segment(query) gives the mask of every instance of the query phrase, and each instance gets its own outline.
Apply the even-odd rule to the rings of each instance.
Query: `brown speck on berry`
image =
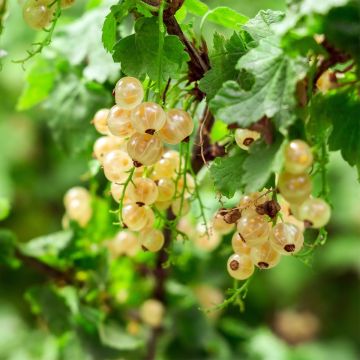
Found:
[[[136,203],[139,207],[143,207],[145,204],[146,203],[140,202],[136,202]]]
[[[238,261],[236,260],[232,260],[229,265],[231,269],[231,270],[235,271],[239,269],[239,265],[240,265]]]
[[[138,168],[139,167],[143,166],[142,165],[141,163],[135,160],[133,160],[133,165]]]
[[[259,268],[264,269],[268,268],[269,266],[269,264],[265,262],[260,262],[257,264]]]
[[[304,224],[305,228],[310,228],[314,225],[313,224],[312,222],[308,220],[304,220]]]
[[[250,146],[254,141],[254,139],[252,138],[246,138],[245,140],[244,138],[243,145],[248,146]]]
[[[147,129],[145,132],[145,133],[150,135],[154,135],[155,131],[154,129]]]
[[[288,244],[284,246],[284,250],[290,253],[295,251],[295,245],[293,244]]]

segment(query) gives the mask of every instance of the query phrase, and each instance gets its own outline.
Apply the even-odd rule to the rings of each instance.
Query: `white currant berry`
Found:
[[[23,7],[23,17],[25,21],[31,28],[35,29],[40,30],[47,27],[51,22],[53,18],[54,12],[54,7],[48,7],[52,3],[48,0],[27,0]]]
[[[92,209],[91,205],[88,201],[84,201],[80,199],[73,199],[67,204],[66,208],[66,212],[69,219],[75,221],[79,223],[79,225],[83,227],[87,225],[92,216]]]
[[[143,87],[140,81],[133,77],[122,77],[117,83],[114,90],[115,94],[115,100],[116,104],[122,108],[127,109],[132,109],[139,105],[142,101],[144,97],[144,92]]]
[[[148,178],[139,178],[141,177],[135,179],[127,186],[126,190],[126,194],[129,199],[136,203],[140,204],[151,205],[157,200],[158,196],[158,188],[155,182]]]
[[[135,256],[140,250],[140,244],[136,234],[131,231],[127,230],[120,230],[114,238],[109,245],[110,250],[113,256],[116,257],[124,254],[131,257]]]
[[[85,188],[83,187],[77,186],[71,188],[65,193],[64,198],[64,206],[67,207],[72,200],[78,200],[82,202],[89,203],[91,199],[89,191]]]
[[[301,140],[293,140],[286,146],[284,152],[285,170],[290,173],[295,174],[299,174],[303,173],[312,165],[313,161],[313,156],[310,148],[308,144]]]
[[[153,136],[146,134],[135,133],[129,140],[127,145],[127,149],[128,153],[133,160],[138,164],[147,166],[155,164],[161,157],[163,150],[163,145],[161,141],[157,136]]]
[[[230,276],[238,280],[244,280],[248,278],[253,274],[254,270],[254,265],[250,257],[250,256],[243,254],[234,254],[229,257],[227,264],[227,269]]]
[[[135,231],[139,231],[146,227],[148,222],[151,215],[152,210],[147,206],[140,206],[135,203],[125,205],[122,209],[122,219],[124,223],[130,230]]]
[[[331,209],[329,205],[323,200],[319,198],[310,198],[301,204],[298,211],[299,217],[301,220],[306,221],[307,224],[314,228],[320,228],[324,226],[329,222],[331,215]]]
[[[105,155],[103,159],[103,165],[105,177],[111,182],[122,183],[129,176],[128,172],[129,172],[133,165],[131,159],[125,151],[119,150],[113,150]]]
[[[280,261],[281,256],[280,253],[275,250],[271,245],[269,241],[268,241],[263,244],[252,248],[251,247],[251,251],[250,255],[252,260],[255,265],[261,269],[269,269],[277,265]]]
[[[282,172],[279,177],[278,183],[278,187],[282,196],[288,201],[296,204],[301,203],[307,199],[310,195],[312,190],[312,183],[310,178],[307,173],[297,174],[292,174],[288,172]]]
[[[172,212],[177,216],[183,216],[189,213],[190,209],[190,204],[188,200],[184,198],[183,200],[180,198],[178,198],[174,200],[171,205]]]
[[[157,201],[155,204],[155,206],[157,209],[161,211],[166,210],[171,206],[172,202],[173,201]]]
[[[303,233],[301,232],[299,228],[292,224],[288,223],[279,223],[273,227],[270,238],[270,242],[272,247],[278,252],[283,255],[291,255],[297,252],[302,248],[304,241]]]
[[[177,109],[170,109],[167,113],[166,123],[159,132],[160,138],[166,143],[175,145],[179,143],[185,139],[190,136],[194,128],[194,124],[192,119],[190,115],[185,111]]]
[[[198,224],[196,228],[196,232],[193,236],[195,245],[200,249],[207,252],[213,251],[214,249],[218,247],[222,239],[220,234],[214,231],[214,230],[211,225],[207,227],[203,224]]]
[[[109,109],[103,108],[105,109],[101,109],[96,112],[92,121],[93,124],[95,128],[100,134],[104,135],[108,135],[109,133],[108,124],[107,126],[107,121],[109,113]]]
[[[224,235],[230,233],[234,228],[234,224],[230,224],[225,221],[223,216],[221,214],[217,213],[218,214],[215,214],[212,220],[212,226],[214,230],[220,234]]]
[[[122,140],[117,138],[113,136],[102,136],[95,141],[93,148],[93,153],[96,159],[101,163],[103,162],[103,159],[106,154],[114,150],[123,150],[125,146]]]
[[[156,180],[156,182],[158,190],[158,195],[157,200],[158,202],[171,201],[175,194],[175,184],[173,180],[166,178],[160,178],[162,179]]]
[[[154,165],[154,169],[152,175],[151,173],[151,177],[155,180],[163,178],[172,178],[176,176],[176,164],[174,160],[166,158],[162,158]]]
[[[155,299],[148,299],[141,305],[140,310],[140,317],[143,322],[148,325],[155,328],[160,327],[163,321],[164,316],[165,312],[165,308],[161,302]]]
[[[270,227],[268,222],[264,216],[258,215],[252,214],[254,215],[245,215],[241,217],[238,221],[237,226],[237,230],[239,234],[242,238],[245,243],[250,247],[260,245],[268,240],[270,233]]]
[[[246,244],[241,237],[237,232],[235,232],[232,237],[232,248],[234,252],[238,254],[242,254],[249,255],[251,250],[251,247],[247,246]]]
[[[153,102],[144,102],[136,107],[131,114],[131,119],[132,125],[137,132],[142,133],[146,133],[152,135],[157,132],[165,125],[166,119],[166,115],[164,111],[161,106]]]
[[[141,232],[140,240],[142,248],[151,252],[157,252],[161,250],[164,244],[165,240],[162,231],[155,229],[146,228],[146,229]]]
[[[244,150],[248,150],[250,145],[255,141],[259,139],[261,135],[260,134],[259,132],[247,129],[246,129],[239,128],[235,130],[235,140],[238,146]]]
[[[131,111],[122,108],[116,105],[110,109],[107,120],[107,125],[109,130],[112,135],[123,138],[126,138],[132,135],[135,131],[132,125],[131,120]]]

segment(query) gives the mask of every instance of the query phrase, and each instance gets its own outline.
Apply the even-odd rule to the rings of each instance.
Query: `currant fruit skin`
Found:
[[[260,138],[260,133],[252,130],[239,128],[235,130],[235,140],[237,144],[240,148],[244,150],[248,150],[251,144]]]
[[[172,201],[158,201],[155,203],[155,207],[159,210],[161,211],[166,210],[170,207],[171,207]]]
[[[305,201],[310,195],[312,191],[312,183],[310,178],[307,173],[296,174],[292,174],[288,172],[282,172],[279,177],[278,183],[278,187],[282,196],[288,201],[295,204],[299,204]]]
[[[190,136],[194,128],[194,124],[192,119],[190,115],[185,111],[178,109],[172,109],[167,112],[166,117],[166,122],[162,129],[159,131],[159,135],[162,140],[166,143],[174,145],[178,144],[189,136]]]
[[[179,196],[183,196],[186,198],[190,198],[193,193],[194,193],[195,189],[195,181],[194,177],[190,174],[186,172],[185,178],[185,180],[183,175],[179,178],[176,185],[177,185],[176,191]],[[186,179],[186,188],[184,191],[185,181]]]
[[[23,17],[26,23],[33,29],[40,30],[47,27],[51,22],[54,13],[54,9],[47,6],[51,3],[47,0],[27,0],[24,5],[23,10]]]
[[[91,199],[90,195],[87,189],[83,187],[78,186],[70,188],[65,194],[64,197],[64,206],[67,207],[73,199],[74,200],[78,200],[80,201],[89,203]]]
[[[156,136],[154,136],[147,134],[134,133],[128,141],[127,148],[128,153],[131,158],[136,162],[143,165],[148,166],[155,164],[161,157],[163,150],[163,144],[161,140]]]
[[[261,269],[269,269],[275,267],[280,261],[281,257],[280,253],[275,250],[271,245],[269,241],[268,241],[263,244],[252,248],[251,249],[250,256],[252,260],[255,265],[256,266]]]
[[[298,210],[299,218],[302,220],[307,222],[311,227],[316,228],[320,228],[324,226],[329,222],[331,215],[331,209],[329,205],[323,200],[319,198],[309,198],[305,202],[301,204]]]
[[[111,182],[122,183],[128,176],[128,172],[132,167],[132,160],[125,151],[119,150],[115,150],[106,154],[103,159],[103,165],[105,177]]]
[[[127,186],[126,191],[126,196],[131,200],[136,203],[148,205],[152,204],[157,200],[158,196],[158,188],[155,182],[148,178],[136,178]]]
[[[229,257],[227,264],[227,269],[230,276],[237,280],[244,280],[250,277],[253,273],[255,268],[250,256],[243,254],[234,254]]]
[[[184,216],[189,213],[190,209],[190,204],[188,200],[184,198],[182,202],[181,199],[182,198],[178,198],[174,200],[171,205],[172,212],[177,216]]]
[[[288,223],[279,223],[273,227],[271,232],[270,241],[271,245],[274,249],[276,251],[283,255],[291,255],[296,253],[303,247],[304,239],[303,233],[295,225]]]
[[[235,232],[232,237],[232,248],[234,252],[235,253],[239,254],[250,255],[251,247],[247,246],[244,242],[240,236],[237,232]]]
[[[132,125],[137,132],[142,133],[146,133],[151,135],[158,131],[165,125],[166,119],[166,115],[164,111],[161,106],[153,102],[144,102],[136,107],[131,113],[131,121]]]
[[[84,201],[80,199],[73,199],[67,204],[66,209],[66,213],[69,219],[78,222],[79,226],[85,227],[88,223],[90,220],[92,216],[92,208],[90,203],[86,201]]]
[[[162,178],[156,181],[156,182],[158,190],[158,194],[157,201],[163,202],[166,201],[171,201],[173,198],[175,194],[175,182],[170,179],[166,178]]]
[[[208,231],[206,231],[206,229],[205,225],[201,224],[200,224],[196,227],[196,231],[193,237],[194,237],[194,241],[196,246],[201,250],[208,252],[212,251],[219,246],[220,243],[222,238],[220,234],[215,231],[214,230],[211,226],[208,227]]]
[[[62,9],[66,9],[74,5],[75,1],[76,0],[61,0],[61,7]]]
[[[144,302],[140,308],[140,317],[143,322],[148,325],[152,327],[156,328],[160,327],[163,321],[164,316],[165,312],[165,308],[161,302],[155,299],[149,299]]]
[[[132,257],[136,255],[140,250],[140,245],[137,236],[132,231],[126,230],[122,230],[117,233],[114,239],[110,242],[109,247],[111,253],[115,258],[122,255],[126,255]]]
[[[108,135],[109,133],[109,131],[107,121],[110,110],[105,108],[103,109],[101,109],[96,112],[92,121],[92,122],[94,126],[97,131],[98,132],[103,135]]]
[[[225,235],[229,233],[234,229],[234,225],[233,224],[229,224],[226,222],[221,214],[215,214],[212,221],[212,225],[214,230],[220,234]]]
[[[102,165],[104,156],[110,152],[116,150],[122,150],[124,149],[124,145],[122,141],[122,140],[112,136],[102,136],[95,141],[93,148],[93,153],[96,159],[97,159]]]
[[[251,216],[243,215],[239,220],[237,224],[237,230],[239,234],[247,245],[251,247],[260,245],[268,240],[270,233],[270,229],[269,224],[266,219],[266,218],[260,215],[249,215]]]
[[[154,168],[153,172],[150,176],[155,180],[157,180],[163,178],[172,178],[176,176],[176,170],[177,170],[175,161],[172,159],[162,157],[154,166]]]
[[[110,109],[107,119],[107,125],[108,129],[112,135],[123,138],[126,138],[132,135],[135,131],[130,120],[131,116],[131,112],[116,105]]]
[[[114,90],[115,94],[115,101],[117,105],[124,109],[130,110],[133,109],[141,103],[144,97],[144,92],[143,87],[140,81],[133,77],[122,77],[117,83]]]
[[[142,248],[151,252],[157,252],[161,250],[163,246],[165,241],[163,233],[160,230],[156,229],[146,229],[142,231],[140,239],[141,239],[141,244]]]
[[[135,203],[125,205],[122,209],[122,219],[124,223],[130,230],[135,231],[139,231],[146,227],[150,216],[152,211],[148,206],[140,206]]]
[[[284,165],[287,172],[294,174],[299,174],[303,173],[312,165],[313,161],[313,156],[310,148],[308,144],[301,140],[293,140],[285,147],[284,154],[284,158],[285,162]]]

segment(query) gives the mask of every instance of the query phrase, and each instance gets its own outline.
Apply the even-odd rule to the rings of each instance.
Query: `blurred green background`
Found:
[[[293,258],[285,258],[279,266],[270,271],[258,273],[252,283],[246,301],[246,312],[241,315],[235,307],[227,310],[215,326],[226,340],[246,358],[256,359],[341,360],[359,359],[360,331],[360,188],[355,171],[341,161],[339,154],[334,153],[331,158],[331,165],[329,169],[333,215],[329,230],[329,239],[326,245],[316,251],[312,268]],[[80,176],[86,171],[89,153],[70,158],[55,145],[45,114],[39,107],[27,112],[16,112],[16,103],[24,85],[24,72],[21,66],[10,61],[22,57],[36,36],[22,21],[21,9],[17,1],[10,1],[10,9],[3,34],[0,39],[0,47],[8,51],[0,77],[0,196],[11,201],[11,214],[0,226],[14,231],[21,241],[27,241],[35,237],[56,231],[61,228],[62,206],[62,197],[66,189],[80,182]],[[56,340],[31,313],[23,295],[27,286],[43,281],[39,275],[28,269],[21,268],[14,271],[0,268],[0,360],[57,359]],[[261,8],[284,9],[285,1],[273,0],[215,0],[206,2],[211,6],[230,6],[249,16],[254,16]],[[224,290],[228,285],[220,249],[214,256],[218,264],[203,274],[203,281],[218,285]],[[193,355],[191,334],[183,334],[177,339],[182,349],[188,348],[188,360]],[[204,318],[194,314],[199,311],[195,308],[186,315],[191,322],[195,315],[195,331],[202,332]],[[87,2],[78,0],[76,6],[63,18],[80,15]],[[204,342],[212,340],[210,335]]]

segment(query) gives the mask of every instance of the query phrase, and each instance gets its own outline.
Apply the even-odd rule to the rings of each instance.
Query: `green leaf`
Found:
[[[15,253],[16,237],[11,231],[3,229],[0,229],[0,264],[4,264],[9,266],[14,267],[18,265],[18,261],[15,257]]]
[[[282,156],[283,152],[283,137],[278,134],[278,139],[273,144],[269,145],[262,141],[258,141],[251,145],[249,151],[249,155],[243,163],[243,182],[247,193],[262,190],[269,180],[272,174],[280,171],[282,166],[283,160]]]
[[[140,78],[144,78],[146,74],[153,80],[157,80],[159,64],[158,63],[159,41],[159,32],[158,23],[156,18],[146,19],[143,18],[138,20],[135,26],[135,34],[129,36],[122,39],[115,45],[113,57],[115,62],[121,62],[122,71],[127,75]],[[189,57],[185,50],[184,46],[177,36],[165,36],[162,57],[162,62],[161,66],[163,79],[174,78],[178,78],[182,68],[189,59]]]
[[[51,48],[56,51],[60,55],[66,58],[72,66],[76,66],[84,64],[83,71],[83,76],[90,81],[96,81],[103,84],[105,81],[114,77],[118,71],[118,65],[114,64],[110,54],[106,53],[105,49],[98,45],[101,43],[102,33],[101,29],[108,8],[100,7],[87,12],[77,20],[68,25],[59,28],[52,42]],[[107,36],[106,41],[112,41]]]
[[[360,109],[360,101],[357,92],[352,90],[348,90],[329,95],[326,102],[324,104],[323,111],[332,124],[333,130],[330,136],[329,141],[330,150],[340,150],[343,158],[352,166],[356,166],[360,177],[360,144],[359,140],[360,136],[360,123],[359,119]]]
[[[80,80],[77,76],[71,74],[62,78],[61,82],[57,83],[54,89],[44,105],[47,110],[48,122],[52,130],[52,134],[60,146],[68,153],[77,153],[89,149],[96,137],[96,133],[92,126],[90,126],[90,121],[97,110],[110,105],[112,100],[110,94],[101,86],[95,83],[86,83]]]
[[[9,216],[11,208],[10,202],[9,199],[8,199],[4,197],[0,197],[0,221],[1,221],[5,219]]]
[[[357,2],[350,2],[349,6],[332,9],[324,19],[324,31],[326,38],[329,42],[345,52],[353,55],[357,62],[360,63],[360,4],[358,0]],[[359,69],[357,73],[360,73]]]
[[[258,41],[263,38],[268,37],[274,34],[271,25],[280,21],[284,18],[284,13],[279,11],[267,10],[260,10],[260,12],[253,18],[248,21],[243,27],[243,28],[254,40]]]
[[[143,345],[143,341],[134,337],[129,335],[115,323],[108,323],[106,324],[102,323],[98,329],[99,333],[102,344],[118,350],[133,350],[138,348]]]
[[[26,76],[26,84],[18,101],[17,106],[17,110],[25,110],[30,108],[40,103],[47,98],[49,94],[53,87],[55,79],[55,69],[53,61],[48,61],[41,57],[37,57],[35,61],[32,65],[27,71]]]
[[[283,35],[290,31],[295,29],[300,21],[301,20],[306,17],[310,19],[312,15],[325,15],[333,8],[348,4],[349,0],[324,0],[320,1],[306,0],[302,1],[294,0],[289,5],[289,9],[286,16],[283,21],[276,26],[276,33]]]
[[[73,233],[70,229],[65,231],[62,231],[48,235],[42,236],[34,239],[24,244],[21,244],[20,249],[23,254],[36,258],[40,259],[45,262],[51,265],[58,265],[59,261],[58,256],[61,251],[69,244],[73,237]]]
[[[31,305],[33,313],[41,315],[45,321],[51,332],[58,336],[68,331],[71,327],[70,310],[66,304],[64,298],[59,295],[54,288],[45,285],[31,288],[26,294],[26,298]]]
[[[208,7],[208,6],[201,1],[199,0],[185,0],[184,5],[187,8],[188,12],[198,16],[201,16],[205,15],[209,8]]]
[[[210,56],[211,69],[209,70],[201,80],[199,84],[201,90],[207,95],[207,99],[210,100],[214,97],[225,81],[229,80],[236,79],[239,73],[235,68],[239,58],[245,54],[247,50],[246,44],[240,34],[235,32],[227,41],[223,36],[217,33],[214,34],[214,49]]]
[[[243,187],[243,164],[247,156],[247,151],[237,150],[235,154],[231,156],[221,157],[216,158],[212,164],[210,168],[210,174],[213,179],[216,190],[228,198],[234,197],[235,192],[241,190]]]
[[[224,27],[239,31],[241,30],[243,25],[248,21],[248,17],[228,7],[217,7],[210,10],[203,16],[200,27],[202,28],[205,22],[208,21]]]
[[[254,83],[250,90],[246,91],[236,81],[227,81],[210,103],[211,111],[221,120],[227,123],[237,123],[243,127],[247,127],[260,119],[264,116],[271,118],[277,114],[277,126],[280,128],[285,128],[290,125],[292,119],[288,117],[290,110],[295,108],[297,102],[295,94],[297,82],[305,76],[307,68],[303,59],[293,59],[287,56],[279,46],[279,39],[275,37],[271,37],[260,40],[258,47],[251,50],[241,58],[237,64],[237,69],[246,71],[254,76]]]

